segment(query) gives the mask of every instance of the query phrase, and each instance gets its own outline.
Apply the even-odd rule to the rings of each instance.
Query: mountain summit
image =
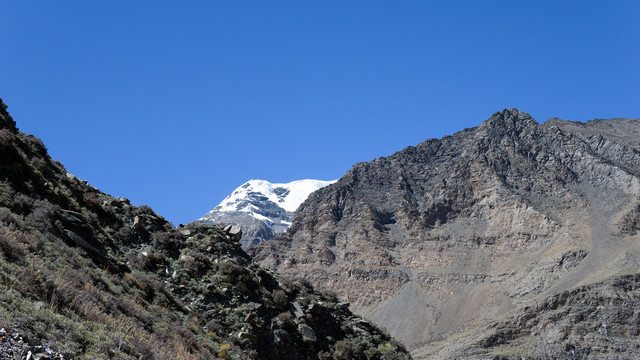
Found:
[[[640,333],[640,234],[640,119],[595,120],[583,123],[554,119],[539,125],[530,115],[515,109],[504,109],[477,126],[440,139],[430,139],[386,157],[355,165],[337,182],[312,194],[300,208],[289,231],[249,250],[256,260],[278,272],[304,278],[318,287],[335,292],[343,301],[349,301],[353,310],[377,322],[406,344],[417,359],[590,358],[597,359],[640,358],[637,337]]]
[[[217,206],[195,222],[200,223],[223,223],[241,226],[243,233],[241,241],[242,247],[246,249],[263,241],[271,239],[274,235],[284,232],[291,224],[295,210],[303,203],[312,192],[331,184],[336,181],[326,181],[306,179],[285,183],[273,183],[263,180],[250,180],[236,189]]]

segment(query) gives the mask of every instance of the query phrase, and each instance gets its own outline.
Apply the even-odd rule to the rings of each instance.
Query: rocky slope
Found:
[[[553,119],[540,125],[528,115],[511,108],[495,114],[479,126],[439,139],[432,139],[389,156],[356,165],[336,183],[314,193],[301,205],[288,232],[249,250],[256,260],[277,272],[305,278],[318,287],[335,292],[340,299],[351,302],[351,309],[385,327],[412,350],[416,358],[457,358],[477,354],[515,358],[621,358],[616,349],[627,345],[626,355],[640,356],[637,347],[637,317],[623,317],[621,301],[630,306],[638,302],[636,288],[634,275],[640,268],[640,119],[597,120],[581,123]],[[554,308],[545,307],[545,298],[569,295],[573,301]],[[627,329],[615,332],[616,337],[596,335],[605,317],[608,328]],[[473,340],[488,329],[496,332],[498,340]],[[571,318],[572,309],[582,306],[581,311],[600,315]],[[618,290],[601,293],[593,289],[608,288],[619,283]]]
[[[66,172],[63,166],[49,157],[43,143],[35,137],[19,132],[4,103],[0,102],[0,274],[0,358],[15,359],[402,359],[408,358],[404,349],[379,329],[351,313],[345,304],[316,292],[307,284],[298,284],[264,270],[250,259],[237,242],[240,233],[231,227],[195,225],[175,229],[147,206],[134,207],[126,200],[105,194]]]
[[[470,334],[457,338],[456,347],[449,346],[453,341],[436,342],[429,345],[424,351],[424,356],[444,358],[457,357],[468,359],[510,359],[514,358],[555,359],[638,359],[640,354],[640,343],[636,340],[640,333],[640,274],[619,276],[594,284],[563,291],[533,303],[498,320],[477,328]]]
[[[326,181],[306,179],[283,184],[273,183],[263,180],[251,180],[236,189],[218,205],[194,223],[216,224],[223,223],[236,225],[242,227],[243,233],[240,242],[244,250],[263,241],[269,240],[275,235],[283,232],[290,226],[294,212],[305,199],[314,191],[336,181]]]

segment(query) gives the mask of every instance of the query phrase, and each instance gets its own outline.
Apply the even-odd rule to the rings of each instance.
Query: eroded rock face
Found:
[[[463,332],[494,320],[511,311],[517,311],[529,301],[621,274],[638,271],[640,249],[637,244],[640,183],[639,120],[626,119],[598,120],[582,124],[555,119],[540,125],[527,114],[512,108],[493,115],[479,126],[439,139],[432,139],[369,163],[358,163],[336,183],[312,194],[299,208],[289,231],[250,251],[256,260],[279,272],[308,279],[316,286],[334,292],[357,312],[371,318],[413,349],[417,357],[438,354]]]
[[[536,358],[569,359],[632,359],[640,357],[640,344],[635,340],[640,333],[640,316],[638,310],[640,303],[640,274],[619,276],[602,282],[561,292],[540,300],[504,318],[476,331],[473,335],[467,337],[467,343],[459,345],[455,352],[467,359],[479,359],[494,358],[503,359],[529,357]],[[438,357],[450,357],[454,355],[441,348]]]

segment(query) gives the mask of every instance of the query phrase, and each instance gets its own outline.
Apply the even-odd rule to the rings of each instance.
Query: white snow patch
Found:
[[[288,212],[293,212],[304,202],[312,192],[334,183],[338,180],[327,181],[308,179],[295,181],[288,183],[271,183],[265,180],[258,180],[254,179],[247,182],[236,189],[217,206],[201,219],[219,212],[238,212],[253,213],[252,215],[257,217],[253,210],[258,210],[253,203],[238,209],[238,205],[247,199],[250,192],[254,192],[259,193]],[[278,195],[275,190],[281,188],[288,190],[286,195]]]
[[[275,189],[280,187],[288,189],[290,193],[282,199],[276,203],[287,211],[291,212],[296,211],[299,206],[307,199],[312,192],[336,182],[338,180],[326,181],[306,179],[307,180],[301,180],[295,181],[285,184],[271,184]]]
[[[250,215],[256,219],[262,221],[266,224],[269,225],[273,224],[273,220],[263,215],[257,213],[251,212],[250,211]]]

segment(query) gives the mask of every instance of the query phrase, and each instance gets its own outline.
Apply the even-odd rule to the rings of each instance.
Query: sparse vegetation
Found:
[[[191,225],[175,229],[148,206],[134,207],[125,199],[110,197],[78,179],[48,157],[44,144],[36,138],[19,132],[7,112],[0,112],[0,328],[14,329],[26,337],[37,339],[55,352],[74,359],[293,359],[315,358],[319,354],[335,354],[337,342],[345,339],[364,344],[357,353],[368,359],[387,359],[379,344],[392,344],[390,351],[402,358],[409,357],[403,349],[377,328],[364,334],[353,329],[350,324],[355,318],[349,311],[332,308],[333,299],[327,299],[307,286],[283,280],[256,265],[219,226]],[[298,329],[299,324],[308,324],[318,336],[316,341],[304,340]],[[296,306],[301,307],[304,316],[295,316]]]

